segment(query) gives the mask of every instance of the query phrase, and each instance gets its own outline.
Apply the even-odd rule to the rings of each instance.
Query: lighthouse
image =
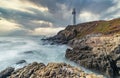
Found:
[[[73,18],[73,25],[76,25],[76,12],[75,7],[72,12]]]

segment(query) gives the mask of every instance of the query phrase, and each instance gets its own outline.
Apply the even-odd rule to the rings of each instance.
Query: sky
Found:
[[[120,14],[120,0],[0,0],[0,36],[7,35],[7,36],[18,35],[16,36],[23,35],[53,35],[57,33],[58,31],[63,30],[66,26],[71,25],[72,25],[72,12],[73,8],[76,8],[76,19],[77,23],[99,20],[109,20],[115,18],[119,18]]]

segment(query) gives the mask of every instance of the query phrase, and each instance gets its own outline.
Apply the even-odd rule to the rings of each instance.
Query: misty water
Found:
[[[57,62],[59,63],[64,62],[73,66],[79,67],[81,67],[72,62],[66,59],[65,58],[65,52],[68,46],[64,45],[50,45],[49,42],[44,42],[40,39],[44,38],[42,36],[40,37],[0,37],[0,71],[8,67],[20,68],[30,63],[35,62],[41,62],[45,64],[48,64],[50,62]],[[15,64],[21,60],[25,60],[27,62],[25,63],[19,64]],[[82,70],[83,70],[88,73],[92,73],[92,72],[82,67],[81,66]]]

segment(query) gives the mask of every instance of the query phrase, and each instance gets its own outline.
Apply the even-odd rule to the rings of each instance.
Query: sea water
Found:
[[[1,71],[8,67],[20,68],[30,63],[35,62],[40,62],[46,64],[50,63],[51,62],[55,62],[60,63],[64,62],[73,66],[80,67],[79,65],[75,64],[75,63],[70,61],[65,58],[65,52],[68,47],[69,46],[63,45],[52,45],[48,43],[50,42],[45,42],[41,40],[44,37],[42,36],[31,36],[29,37],[0,37],[0,71]],[[81,69],[88,73],[92,73],[92,72],[82,67],[81,68]],[[23,60],[27,61],[25,63],[21,63],[17,64],[17,63],[22,60]]]

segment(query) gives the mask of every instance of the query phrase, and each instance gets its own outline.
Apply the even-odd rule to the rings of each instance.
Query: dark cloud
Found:
[[[78,13],[83,10],[87,10],[92,11],[96,13],[101,13],[103,11],[107,11],[105,10],[114,5],[113,0],[43,0],[45,1],[41,0],[28,0],[35,4],[39,6],[40,5],[45,6],[43,7],[48,7],[50,12],[53,13],[57,13],[59,9],[60,11],[61,9],[62,8],[57,5],[60,5],[65,4],[66,6],[67,8],[68,6],[68,10],[74,8],[76,8],[78,12]]]
[[[103,11],[104,12],[112,6],[116,5],[113,3],[113,0],[43,0],[45,1],[41,0],[28,0],[34,4],[39,5],[37,6],[41,6],[41,5],[48,8],[50,13],[54,15],[53,16],[62,21],[62,22],[61,26],[62,25],[70,24],[72,17],[70,17],[71,15],[71,11],[68,11],[74,8],[76,8],[77,12],[77,16],[78,15],[83,11],[87,11],[90,12],[94,14],[98,14],[102,16]],[[63,11],[63,7],[59,6],[60,5],[65,5],[67,9]],[[63,15],[67,13],[69,15],[67,18],[67,15],[65,19]],[[100,18],[103,19],[105,18]]]
[[[25,12],[15,10],[11,9],[0,8],[0,13],[1,11],[0,17],[6,18],[8,20],[13,20],[17,23],[22,25],[20,26],[24,26],[22,27],[29,29],[33,29],[39,27],[44,27],[42,25],[44,24],[37,24],[32,22],[32,21],[37,20],[39,21],[40,20],[53,23],[56,24],[60,21],[58,20],[57,20],[48,13],[44,13],[40,11],[36,10],[38,9],[32,9],[34,8],[28,9],[34,12],[36,13],[34,14],[33,14]]]
[[[45,1],[41,0],[28,0],[31,2],[35,4],[36,5],[41,6],[41,5],[45,7],[48,7],[50,12],[56,12],[61,9],[60,8],[59,6],[58,8],[58,4],[62,4],[66,3],[66,0],[43,0]]]
[[[78,11],[78,12],[86,10],[86,11],[90,11],[94,13],[100,14],[100,13],[105,11],[109,8],[114,5],[112,2],[112,0],[74,0],[73,4],[73,8],[74,6]]]

